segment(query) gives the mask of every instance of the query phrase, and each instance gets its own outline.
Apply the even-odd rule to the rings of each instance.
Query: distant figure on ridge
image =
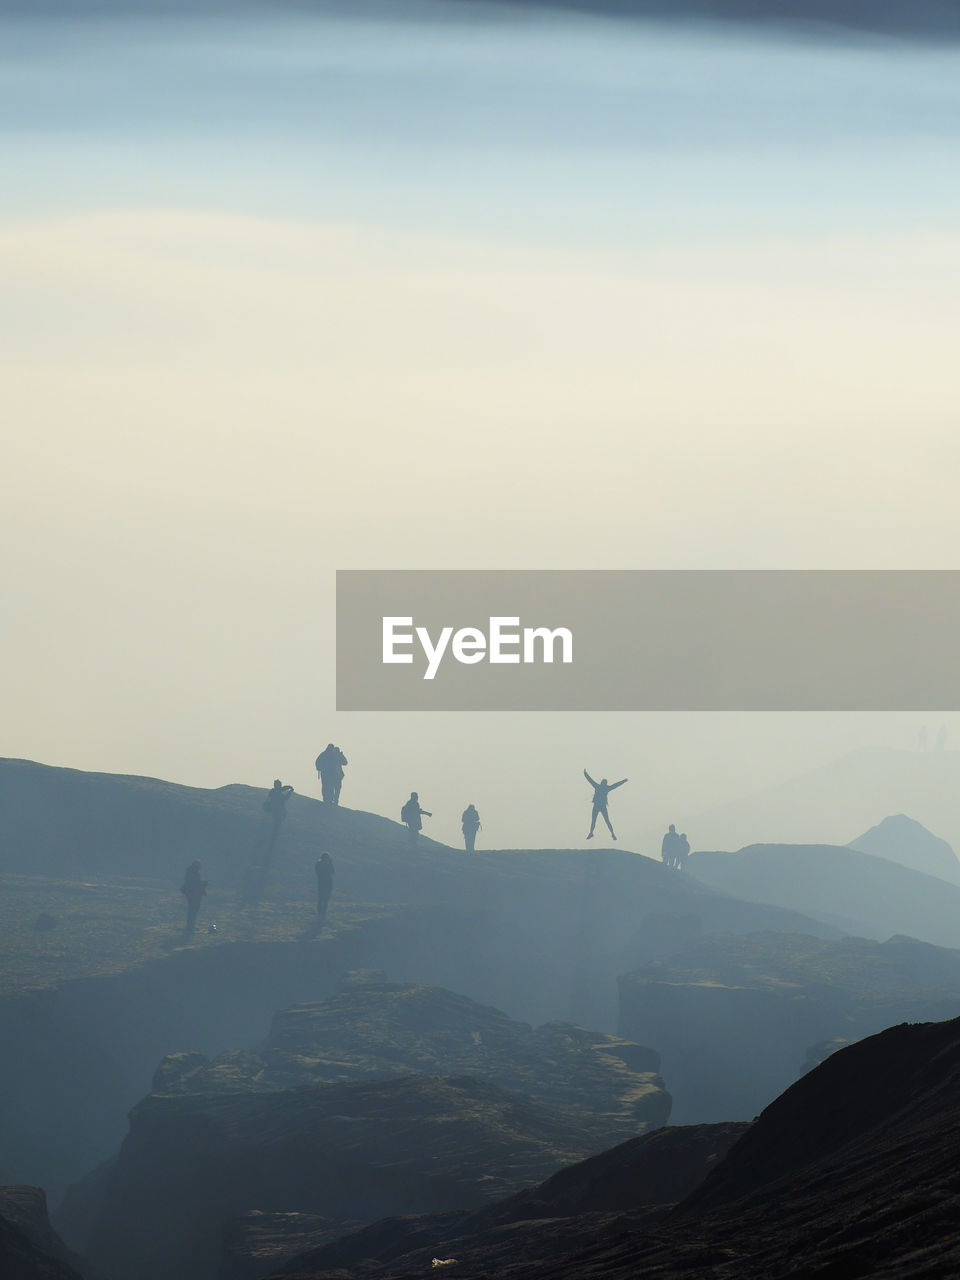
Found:
[[[187,916],[185,928],[185,936],[190,936],[194,931],[197,917],[202,900],[206,893],[208,882],[200,877],[201,865],[199,860],[194,860],[186,870],[181,890],[187,900]]]
[[[315,765],[321,785],[323,802],[338,805],[344,774],[344,768],[348,763],[347,758],[338,746],[331,743],[316,757]]]
[[[432,813],[421,808],[417,792],[412,792],[409,799],[401,809],[401,820],[407,826],[411,842],[416,840],[422,828],[421,816],[432,816]]]
[[[467,854],[474,854],[477,831],[482,828],[478,812],[473,804],[470,804],[461,816],[461,823]]]
[[[291,785],[283,785],[280,779],[276,779],[263,804],[264,811],[268,813],[273,819],[275,830],[278,830],[286,815],[287,802],[294,789]]]
[[[617,838],[609,818],[607,807],[607,801],[609,793],[629,780],[625,778],[613,784],[609,784],[605,777],[599,783],[594,780],[584,768],[584,775],[594,790],[590,830],[586,839],[593,839],[597,818],[602,816],[610,832],[611,837],[616,841]]]
[[[334,871],[332,858],[329,852],[324,851],[317,860],[315,864],[315,871],[317,883],[317,914],[321,924],[325,921],[327,909],[332,892]]]
[[[679,842],[676,863],[677,868],[681,871],[685,870],[686,861],[690,853],[690,845],[686,833],[681,833],[679,837]]]
[[[676,831],[675,824],[670,824],[668,832],[663,836],[661,847],[661,856],[663,864],[672,869],[677,866],[678,851],[681,838]]]
[[[936,741],[936,753],[943,753],[946,747],[948,732],[945,725],[941,725],[938,731]]]

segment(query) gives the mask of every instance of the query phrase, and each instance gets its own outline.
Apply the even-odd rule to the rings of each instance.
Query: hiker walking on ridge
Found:
[[[609,830],[613,840],[617,839],[608,815],[607,804],[608,796],[611,791],[623,785],[629,779],[625,778],[611,785],[604,777],[598,784],[584,768],[584,775],[594,790],[590,830],[586,839],[592,839],[598,817],[602,816]]]
[[[288,799],[294,792],[292,785],[283,785],[280,779],[275,779],[272,789],[268,792],[262,808],[271,818],[272,824],[262,859],[264,868],[272,859],[277,844],[281,826],[286,816]]]
[[[292,786],[282,784],[281,779],[275,779],[272,788],[267,791],[262,807],[270,821],[269,826],[258,834],[257,841],[239,891],[239,901],[245,905],[252,905],[260,901],[264,890],[266,877],[277,848],[281,826],[286,817],[288,800],[295,790]]]
[[[318,778],[321,783],[323,803],[338,805],[344,774],[344,768],[348,763],[347,758],[339,747],[330,742],[315,760]]]
[[[184,932],[185,936],[190,936],[194,931],[197,917],[203,897],[206,893],[208,882],[202,879],[200,874],[201,866],[199,859],[190,864],[186,870],[181,890],[187,901],[187,918]]]
[[[317,883],[317,912],[320,923],[325,921],[327,909],[332,892],[334,871],[333,861],[329,852],[324,851],[317,860],[315,864],[315,872]]]
[[[420,806],[418,794],[412,791],[410,797],[401,810],[401,821],[407,826],[411,843],[416,840],[422,828],[421,816],[434,816]]]
[[[473,804],[470,804],[460,817],[466,852],[470,854],[474,853],[477,831],[482,828],[478,812]]]
[[[286,803],[294,791],[293,785],[283,785],[280,779],[275,779],[272,787],[268,792],[263,804],[263,808],[273,819],[275,830],[278,830],[286,815]]]
[[[676,831],[675,825],[671,823],[668,832],[664,835],[661,846],[661,856],[663,864],[669,868],[675,868],[678,864],[678,858],[681,838]]]

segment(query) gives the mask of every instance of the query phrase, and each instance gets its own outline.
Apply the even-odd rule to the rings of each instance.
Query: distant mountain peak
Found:
[[[954,882],[960,881],[960,861],[948,842],[932,833],[918,821],[903,813],[889,816],[849,843],[847,847],[895,862],[914,870]]]

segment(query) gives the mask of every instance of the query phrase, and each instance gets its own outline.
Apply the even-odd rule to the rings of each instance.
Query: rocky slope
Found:
[[[6,1280],[81,1280],[81,1260],[64,1244],[49,1222],[45,1195],[40,1188],[21,1186],[0,1186],[0,1274]]]
[[[115,1151],[126,1130],[126,1113],[148,1090],[158,1060],[176,1046],[213,1056],[229,1046],[252,1046],[264,1038],[276,1008],[333,995],[347,971],[360,967],[380,968],[389,979],[442,985],[532,1024],[561,1020],[613,1031],[617,1018],[616,975],[677,951],[704,932],[780,929],[832,936],[831,927],[792,912],[735,900],[625,851],[487,851],[472,858],[426,840],[412,851],[399,824],[362,812],[325,807],[312,798],[294,796],[269,873],[263,903],[251,908],[236,901],[246,868],[263,835],[262,790],[239,786],[207,792],[148,779],[89,774],[14,761],[1,761],[0,1040],[18,1045],[18,1053],[0,1056],[0,1179],[44,1184],[56,1204],[65,1186]],[[180,878],[192,858],[200,858],[210,886],[197,935],[185,945]],[[336,874],[329,928],[317,932],[312,863],[323,846],[334,853]],[[41,937],[31,927],[41,909],[57,917],[57,928]]]
[[[561,1023],[536,1030],[451,992],[421,986],[378,984],[280,1014],[259,1052],[233,1051],[210,1061],[197,1054],[173,1055],[158,1068],[154,1092],[131,1112],[129,1134],[113,1167],[77,1189],[64,1208],[64,1218],[95,1266],[111,1277],[208,1277],[214,1273],[224,1230],[232,1234],[231,1267],[254,1271],[254,1250],[277,1258],[286,1214],[295,1253],[306,1230],[332,1231],[389,1214],[472,1209],[536,1181],[569,1161],[667,1121],[671,1102],[657,1073],[657,1055],[641,1046]],[[240,1241],[229,1224],[254,1210],[270,1216],[272,1237]]]
[[[313,797],[292,796],[266,880],[267,899],[304,903],[307,925],[314,894],[313,864],[320,849],[331,850],[336,868],[333,904],[486,909],[531,928],[564,929],[579,946],[581,933],[600,913],[610,946],[629,947],[645,915],[697,916],[706,931],[790,927],[829,936],[830,928],[787,911],[738,902],[667,872],[659,863],[621,850],[485,850],[471,858],[423,836],[412,850],[403,825],[371,813],[324,805]],[[137,876],[170,887],[172,937],[183,918],[178,888],[187,863],[200,858],[211,896],[222,892],[235,897],[271,825],[262,808],[264,789],[234,785],[208,791],[151,779],[89,773],[0,759],[0,794],[4,798],[0,872],[9,876],[39,876],[75,883],[86,878],[102,891]]]
[[[515,1223],[522,1234],[529,1232],[531,1223],[541,1222],[549,1236],[558,1219],[569,1218],[580,1224],[586,1215],[626,1211],[635,1212],[644,1207],[665,1206],[683,1199],[704,1180],[748,1127],[745,1123],[713,1126],[668,1127],[628,1141],[601,1154],[564,1169],[540,1185],[473,1213],[414,1216],[383,1221],[296,1257],[280,1268],[281,1274],[310,1274],[343,1268],[364,1270],[414,1252],[420,1256],[427,1250],[456,1251],[459,1241],[510,1235]]]
[[[396,1229],[381,1258],[373,1251],[332,1268],[324,1253],[301,1259],[283,1272],[291,1280],[349,1280],[358,1276],[395,1280],[429,1271],[432,1257],[457,1260],[450,1273],[471,1280],[501,1276],[513,1280],[631,1280],[639,1274],[670,1280],[708,1275],[714,1280],[774,1280],[787,1276],[845,1280],[868,1276],[891,1280],[950,1277],[960,1274],[960,1237],[956,1232],[960,1201],[956,1169],[956,1135],[960,1122],[960,1020],[945,1023],[897,1026],[837,1053],[779,1097],[748,1129],[701,1185],[673,1209],[637,1208],[624,1212],[599,1212],[470,1231],[462,1219],[424,1244],[412,1235],[413,1249],[395,1251]]]
[[[151,1096],[132,1111],[129,1131],[84,1249],[93,1264],[110,1278],[208,1280],[218,1269],[224,1225],[249,1210],[317,1214],[340,1223],[405,1213],[474,1207],[530,1183],[583,1154],[595,1140],[591,1128],[474,1077],[407,1077],[271,1092]]]
[[[411,1074],[474,1076],[590,1123],[597,1145],[609,1145],[630,1132],[667,1123],[671,1104],[659,1075],[659,1054],[644,1046],[566,1023],[549,1023],[535,1029],[456,993],[420,984],[370,983],[320,1002],[296,1006],[276,1014],[269,1036],[257,1052],[228,1050],[211,1061],[198,1054],[174,1054],[164,1060],[154,1077],[154,1094],[222,1094],[239,1091],[265,1091]]]
[[[960,1015],[960,953],[899,937],[882,944],[854,937],[830,942],[800,935],[760,934],[744,937],[713,937],[667,960],[656,962],[620,979],[621,1035],[648,1038],[661,1049],[664,1070],[676,1095],[675,1119],[705,1121],[752,1118],[800,1074],[814,1049],[828,1052],[827,1043],[855,1041],[902,1020],[942,1019]]]
[[[336,1221],[314,1214],[253,1210],[225,1222],[222,1235],[222,1251],[217,1280],[261,1280],[277,1271],[293,1257],[312,1252],[341,1238],[359,1224]]]

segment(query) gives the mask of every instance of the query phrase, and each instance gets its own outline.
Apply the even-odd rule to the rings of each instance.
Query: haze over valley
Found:
[[[675,1280],[960,1275],[956,1167],[960,1048],[960,719],[948,696],[903,713],[338,713],[334,574],[340,569],[953,569],[958,542],[960,17],[947,0],[777,2],[378,0],[0,0],[0,352],[3,722],[0,738],[0,1276],[19,1280],[399,1280],[441,1271],[457,1280]],[[716,671],[704,618],[662,609],[666,645]],[[934,631],[893,598],[879,603],[948,653],[960,620],[948,607]],[[720,577],[711,623],[744,618]],[[598,615],[612,654],[645,650]],[[829,630],[803,619],[829,661]],[[779,662],[786,708],[796,673]]]

